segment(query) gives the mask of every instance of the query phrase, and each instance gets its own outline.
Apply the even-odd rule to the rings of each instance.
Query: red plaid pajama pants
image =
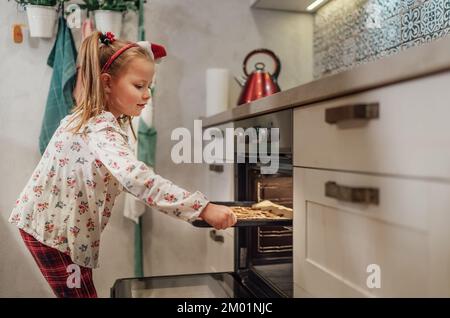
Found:
[[[68,282],[69,277],[74,273],[67,269],[69,265],[74,264],[69,255],[63,253],[51,247],[44,245],[29,234],[22,230],[19,231],[26,246],[32,255],[44,277],[47,281],[55,294],[59,298],[97,298],[97,295],[95,287],[93,283],[92,269],[90,268],[79,266],[80,270],[80,284],[79,288],[75,287],[71,288]]]

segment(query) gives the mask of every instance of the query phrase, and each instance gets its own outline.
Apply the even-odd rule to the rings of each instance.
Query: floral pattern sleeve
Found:
[[[129,146],[125,136],[121,133],[121,129],[110,122],[104,122],[96,125],[95,130],[88,134],[88,144],[94,154],[106,167],[124,188],[124,190],[130,193],[150,206],[155,208],[165,213],[182,219],[189,222],[194,221],[209,202],[203,194],[198,191],[191,193],[177,186],[171,182],[154,173],[146,164],[138,160]]]

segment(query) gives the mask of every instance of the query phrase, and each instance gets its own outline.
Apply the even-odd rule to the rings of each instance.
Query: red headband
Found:
[[[107,62],[103,67],[101,71],[101,73],[103,73],[107,72],[109,68],[116,58],[123,53],[123,52],[132,47],[138,47],[140,46],[135,43],[129,43],[120,49],[116,52],[109,58]]]

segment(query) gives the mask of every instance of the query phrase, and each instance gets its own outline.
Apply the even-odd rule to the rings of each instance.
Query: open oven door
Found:
[[[137,278],[127,278],[117,280],[111,290],[111,297],[116,298],[201,298],[267,298],[290,297],[279,288],[280,282],[273,284],[264,275],[263,269],[267,272],[268,266],[261,266],[261,271],[254,269],[246,271],[247,265],[242,268],[236,263],[230,265],[229,262],[234,260],[241,261],[241,257],[233,258],[233,250],[239,250],[238,241],[234,241],[235,232],[231,238],[226,233],[209,228],[209,240],[215,244],[222,244],[226,241],[234,244],[233,249],[221,257],[217,254],[217,259],[210,264],[217,264],[224,260],[226,266],[232,267],[230,271],[224,272],[214,272],[214,266],[211,273],[177,275]],[[229,230],[248,229],[256,226],[279,225],[291,225],[293,220],[249,220],[241,222]],[[273,264],[269,269],[275,279],[280,280],[284,264]],[[249,206],[255,202],[236,202],[213,202],[218,204],[231,205]],[[200,219],[193,222],[193,226],[202,227],[210,227],[207,223]],[[217,252],[224,249],[217,248]]]
[[[205,274],[194,274],[138,278],[129,278],[117,280],[111,290],[111,297],[114,298],[242,298],[255,297],[241,282],[239,278],[233,273],[207,273]]]
[[[276,298],[287,297],[274,286],[269,285],[259,277],[252,271],[249,275],[243,276],[233,272],[225,273],[214,273],[194,274],[152,277],[136,278],[127,278],[116,280],[110,291],[111,298]]]

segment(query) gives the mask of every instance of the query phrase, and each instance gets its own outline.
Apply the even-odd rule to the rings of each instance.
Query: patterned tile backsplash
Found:
[[[410,47],[422,44],[447,35],[450,31],[450,0],[332,0],[317,12],[314,23],[314,78],[319,78],[323,76],[333,74],[382,57],[397,53]]]

